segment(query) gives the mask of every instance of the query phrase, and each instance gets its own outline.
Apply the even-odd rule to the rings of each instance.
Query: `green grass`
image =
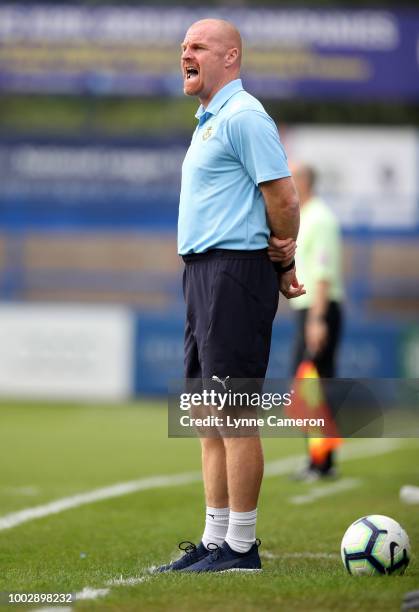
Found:
[[[403,593],[419,587],[418,559],[414,555],[405,576],[361,579],[352,578],[346,574],[339,557],[340,540],[348,524],[362,515],[374,513],[386,514],[400,521],[408,532],[414,552],[419,538],[419,516],[416,508],[403,505],[398,498],[399,488],[405,483],[418,484],[417,458],[419,445],[416,440],[405,440],[397,451],[366,459],[356,459],[341,463],[342,476],[360,478],[361,486],[302,506],[291,505],[290,498],[320,486],[293,483],[285,476],[267,477],[264,482],[259,508],[258,533],[262,540],[261,552],[268,551],[272,558],[265,558],[263,573],[256,575],[169,575],[153,576],[135,586],[113,586],[106,597],[92,601],[80,601],[71,606],[76,610],[311,610],[398,610]],[[62,497],[123,481],[159,474],[167,474],[199,470],[199,446],[196,440],[167,439],[166,408],[160,404],[146,403],[116,406],[32,404],[4,403],[0,405],[0,516]],[[183,539],[199,540],[204,513],[201,483],[144,491],[87,505],[26,523],[9,530],[0,531],[0,591],[41,592],[76,592],[85,587],[102,588],[110,579],[140,576],[149,565],[167,561],[175,552],[177,543]],[[302,453],[302,440],[265,439],[264,444],[266,461]],[[325,558],[300,558],[292,555],[306,552],[331,554]]]

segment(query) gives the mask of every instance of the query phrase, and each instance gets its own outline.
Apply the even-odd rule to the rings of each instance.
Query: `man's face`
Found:
[[[222,42],[217,35],[215,28],[198,23],[193,25],[187,32],[184,40],[182,44],[181,66],[184,82],[184,94],[192,96],[198,96],[203,103],[210,100],[223,83],[225,76],[225,66],[224,61],[226,49]]]

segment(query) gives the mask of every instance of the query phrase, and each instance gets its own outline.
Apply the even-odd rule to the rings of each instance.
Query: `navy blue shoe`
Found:
[[[184,541],[179,544],[179,549],[185,552],[177,561],[158,567],[154,572],[162,572],[183,570],[189,566],[201,561],[210,554],[210,552],[201,541],[197,546],[191,542],[187,541]]]
[[[185,568],[183,571],[188,572],[211,572],[234,571],[256,571],[261,569],[261,562],[258,550],[261,541],[257,539],[255,543],[247,553],[239,553],[231,549],[227,542],[223,542],[221,546],[209,551],[211,553],[201,560]]]

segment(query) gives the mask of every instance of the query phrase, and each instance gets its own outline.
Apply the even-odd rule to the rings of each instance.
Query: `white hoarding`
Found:
[[[282,135],[290,162],[303,161],[313,166],[318,172],[319,180],[318,189],[338,215],[344,227],[389,230],[399,229],[403,230],[415,228],[418,222],[418,146],[416,130],[405,128],[370,128],[366,126],[333,127],[321,126],[308,126],[284,130]]]
[[[39,305],[10,304],[0,306],[0,395],[8,397],[51,398],[117,401],[131,396],[133,391],[134,327],[134,318],[129,311],[118,307]]]

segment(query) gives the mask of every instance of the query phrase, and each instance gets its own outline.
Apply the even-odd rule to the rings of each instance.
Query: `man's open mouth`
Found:
[[[198,69],[193,67],[190,67],[186,68],[186,78],[188,79],[193,78],[193,77],[198,75],[199,73]]]

